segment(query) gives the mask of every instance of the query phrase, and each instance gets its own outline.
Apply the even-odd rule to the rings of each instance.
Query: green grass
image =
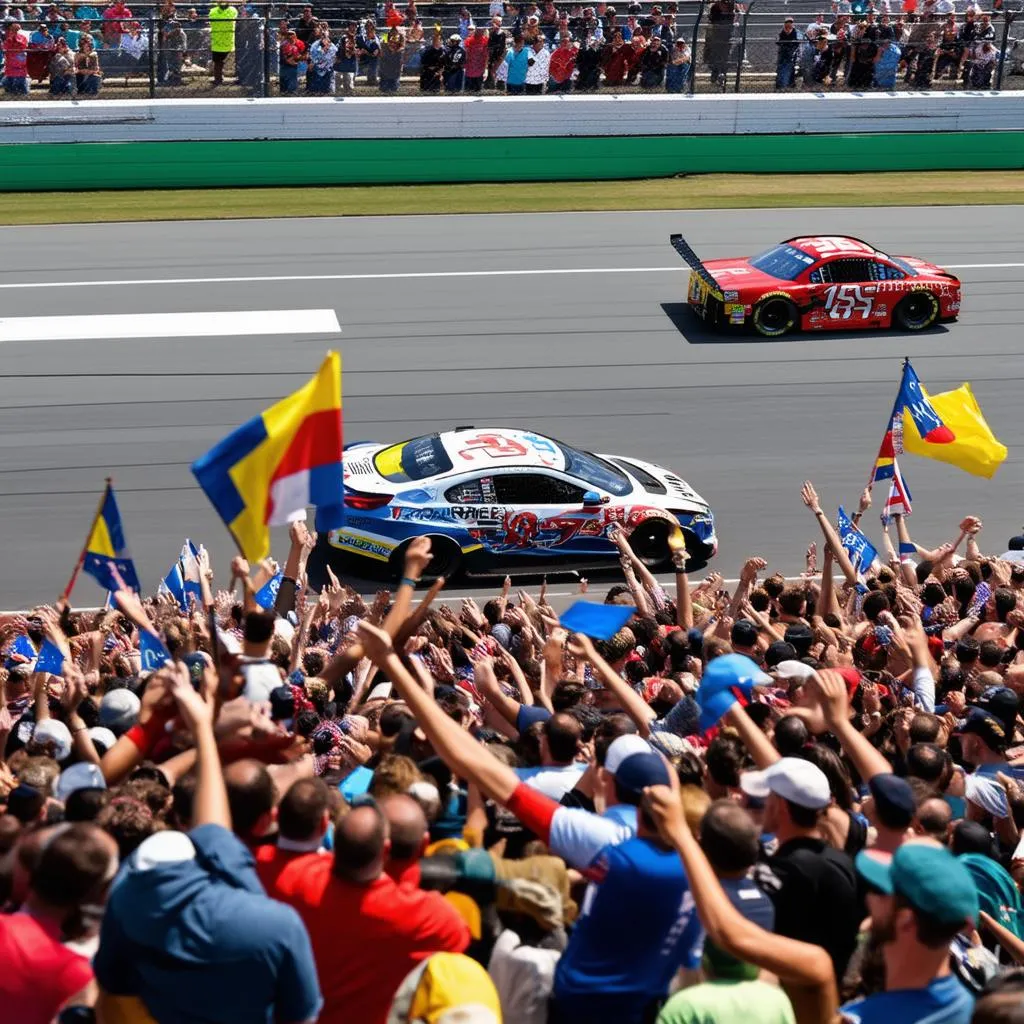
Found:
[[[914,206],[1024,203],[1024,175],[942,171],[930,172],[785,175],[708,175],[646,180],[503,184],[345,186],[310,188],[251,188],[47,193],[45,198],[33,193],[5,193],[0,224],[26,224],[309,216],[630,210],[834,206]]]

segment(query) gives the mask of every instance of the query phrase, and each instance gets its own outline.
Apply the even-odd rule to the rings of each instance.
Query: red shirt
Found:
[[[319,1024],[385,1024],[393,996],[403,979],[418,962],[437,951],[463,952],[471,942],[468,927],[456,911],[440,894],[401,886],[385,874],[366,885],[353,884],[333,875],[333,858],[310,854],[289,861],[268,894],[296,908],[309,931],[325,1003]]]
[[[255,847],[250,847],[250,852],[254,855],[256,872],[267,893],[272,894],[278,878],[281,873],[290,863],[298,858],[308,856],[308,851],[292,851],[281,849],[276,844],[265,844]],[[325,854],[318,854],[330,862],[330,856]]]
[[[50,1024],[63,1004],[91,981],[93,974],[89,961],[61,944],[56,927],[40,921],[25,912],[11,915],[0,915],[0,1014],[4,1020],[24,1024]]]
[[[549,67],[549,74],[551,79],[560,84],[568,80],[571,76],[575,67],[577,52],[575,48],[571,47],[567,50],[560,46],[552,52]]]

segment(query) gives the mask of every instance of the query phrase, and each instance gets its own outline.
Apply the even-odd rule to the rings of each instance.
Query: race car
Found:
[[[546,572],[554,567],[593,568],[615,563],[619,554],[608,536],[613,523],[622,525],[636,554],[655,571],[671,564],[668,537],[676,521],[682,529],[689,557],[688,569],[702,569],[717,550],[714,519],[707,502],[675,473],[647,462],[615,455],[596,455],[527,430],[462,426],[389,445],[367,442],[351,443],[344,448],[344,527],[329,532],[327,559],[334,550],[384,563],[393,579],[401,575],[406,547],[413,537],[428,535],[432,542],[431,577],[502,572]]]
[[[701,261],[681,235],[670,235],[671,244],[691,269],[687,302],[705,322],[717,328],[750,328],[767,337],[777,337],[797,328],[810,331],[896,328],[917,333],[939,322],[958,319],[962,289],[958,278],[937,266],[912,257],[887,255],[861,240],[847,236],[809,236],[789,239],[754,257]]]

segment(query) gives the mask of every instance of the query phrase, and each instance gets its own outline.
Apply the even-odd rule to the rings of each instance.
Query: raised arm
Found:
[[[742,741],[753,758],[758,769],[763,770],[780,760],[780,755],[762,731],[752,720],[741,705],[737,702],[730,707],[723,717],[723,721],[737,730]]]
[[[608,664],[597,651],[590,638],[582,634],[578,634],[570,643],[569,650],[575,656],[589,661],[597,677],[607,690],[611,691],[622,708],[636,724],[641,736],[647,738],[650,734],[650,723],[656,719],[656,713]]]
[[[838,740],[865,783],[879,774],[892,774],[892,767],[883,755],[854,727],[849,718],[849,707],[846,684],[840,673],[834,670],[821,670],[807,683],[817,697],[829,729]]]
[[[801,496],[804,503],[813,513],[823,534],[827,547],[832,553],[835,560],[848,582],[852,585],[857,585],[857,574],[834,528],[828,518],[822,511],[817,493],[810,481],[805,481],[801,491]]]

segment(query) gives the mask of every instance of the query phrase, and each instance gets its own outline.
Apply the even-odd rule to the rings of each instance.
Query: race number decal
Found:
[[[527,448],[514,439],[497,434],[482,434],[464,441],[465,447],[459,451],[460,456],[468,461],[473,461],[478,454],[486,453],[490,458],[496,459],[512,457],[522,457],[528,454]]]
[[[821,258],[837,253],[863,253],[866,248],[864,244],[852,239],[839,236],[821,236],[808,241],[807,247],[815,250]]]
[[[850,320],[855,317],[866,320],[871,316],[874,300],[872,296],[866,295],[860,285],[832,285],[827,289],[825,297],[825,306],[830,319]]]

